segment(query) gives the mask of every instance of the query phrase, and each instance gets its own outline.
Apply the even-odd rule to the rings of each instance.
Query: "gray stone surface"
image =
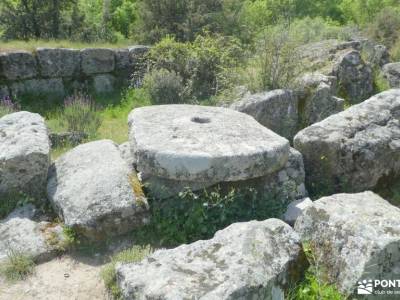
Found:
[[[185,105],[163,105],[135,109],[129,114],[130,140],[131,146],[137,158],[137,168],[141,173],[168,179],[208,182],[235,181],[257,177],[272,173],[282,168],[288,160],[289,150],[289,142],[258,123],[250,116],[228,109],[212,107]]]
[[[65,90],[63,82],[61,78],[51,78],[49,79],[30,79],[22,81],[13,82],[10,86],[11,94],[16,98],[23,96],[48,98],[52,98],[54,97],[58,99],[62,99],[65,95]]]
[[[37,222],[31,219],[35,216],[35,207],[29,204],[15,210],[6,218],[0,221],[0,263],[7,260],[8,256],[12,251],[15,252],[30,256],[34,261],[39,262],[50,259],[56,254],[56,252],[63,243],[65,239],[62,233],[62,229],[60,225],[51,224],[47,222]]]
[[[370,191],[357,194],[337,194],[314,201],[312,205],[305,209],[302,215],[296,221],[295,228],[303,241],[308,241],[312,248],[318,264],[327,272],[328,279],[336,284],[342,292],[349,294],[353,292],[359,280],[370,279],[398,279],[400,275],[400,209],[391,205],[385,200]],[[378,299],[385,299],[384,295]],[[391,294],[388,298],[393,299]]]
[[[13,192],[22,192],[35,197],[39,197],[43,195],[45,190],[48,168],[50,163],[50,143],[47,128],[44,120],[40,115],[27,112],[16,112],[0,118],[0,194],[7,194]]]
[[[35,58],[30,52],[24,51],[13,51],[15,52],[4,53],[0,53],[0,76],[8,80],[15,80],[26,79],[34,77],[37,75],[37,66]]]
[[[292,139],[298,130],[298,99],[292,91],[286,90],[275,90],[256,94],[247,95],[239,101],[234,103],[230,106],[231,109],[248,114],[255,118],[259,123],[280,135],[289,139]]]
[[[318,73],[306,73],[299,81],[299,90],[300,106],[301,108],[299,112],[299,128],[303,128],[320,121],[331,115],[335,114],[344,110],[344,100],[334,96],[337,94],[337,86],[336,77],[332,76],[328,76]]]
[[[106,73],[114,71],[115,67],[115,55],[113,49],[97,48],[87,48],[81,50],[81,69],[84,74],[89,75],[101,73]]]
[[[70,77],[75,76],[79,73],[80,69],[80,50],[61,48],[38,48],[36,52],[39,68],[41,76],[46,78],[51,77]]]
[[[111,235],[123,234],[146,222],[147,201],[134,184],[134,174],[122,157],[117,145],[109,140],[101,140],[77,146],[56,160],[50,170],[47,188],[49,198],[55,210],[66,225],[72,227],[89,238],[94,239],[103,239]]]
[[[359,51],[353,50],[349,50],[338,56],[336,63],[333,69],[333,73],[338,79],[338,83],[341,90],[339,92],[344,97],[352,104],[359,103],[371,96],[373,92],[373,75],[372,68],[364,62]]]
[[[353,104],[358,103],[370,97],[373,91],[373,76],[371,66],[362,59],[360,53],[362,46],[360,41],[356,41],[344,42],[336,40],[327,40],[309,44],[300,47],[301,59],[309,71],[321,73],[328,76],[335,76],[337,79],[339,95]]]
[[[152,176],[142,177],[143,183],[147,186],[148,190],[151,195],[160,199],[166,198],[177,195],[181,192],[188,188],[194,191],[212,187],[216,185],[229,188],[233,186],[236,187],[247,188],[252,187],[258,190],[262,193],[270,196],[271,201],[278,201],[280,204],[285,205],[294,200],[303,198],[308,195],[305,186],[305,177],[303,161],[300,153],[291,147],[288,160],[283,168],[271,174],[257,178],[233,182],[221,182],[209,181],[205,182],[187,181],[179,181]]]
[[[129,141],[119,145],[119,149],[122,157],[127,163],[131,168],[135,169],[136,167],[136,160],[132,151],[131,148]]]
[[[383,75],[387,80],[389,84],[390,87],[395,88],[400,88],[400,62],[394,62],[396,63],[391,63],[384,65],[383,70],[382,68]]]
[[[109,74],[100,74],[102,75],[97,75],[93,77],[93,84],[92,82],[93,91],[97,94],[105,94],[115,92],[117,80],[116,79],[113,75]]]
[[[294,139],[294,147],[302,153],[305,166],[307,187],[311,193],[322,193],[327,194],[337,192],[358,192],[375,188],[381,179],[383,180],[388,176],[394,177],[400,174],[400,122],[399,118],[400,102],[400,89],[394,89],[379,94],[360,104],[351,107],[343,112],[334,115],[299,132]]]
[[[202,241],[168,250],[158,250],[140,263],[121,265],[117,265],[117,281],[125,299],[152,299],[167,300],[186,299],[213,300],[234,299],[273,300],[284,299],[284,288],[293,278],[293,274],[301,274],[304,266],[298,236],[288,225],[278,219],[270,219],[262,222],[253,221],[246,223],[236,223],[216,233],[213,239]]]
[[[129,49],[116,49],[115,52],[115,68],[117,72],[120,71],[126,71],[127,69],[131,69],[132,65],[130,60]]]
[[[283,220],[288,223],[288,224],[293,226],[298,218],[307,207],[311,206],[313,202],[312,201],[309,197],[293,201],[289,204],[286,211],[283,216]]]

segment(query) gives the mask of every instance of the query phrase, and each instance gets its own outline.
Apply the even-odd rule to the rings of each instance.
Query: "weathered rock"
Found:
[[[330,194],[336,192],[358,192],[375,188],[380,180],[384,180],[388,175],[395,177],[400,174],[400,122],[399,118],[400,104],[400,90],[393,89],[379,94],[360,104],[351,107],[345,111],[329,117],[321,122],[312,125],[299,132],[294,139],[294,147],[303,154],[305,166],[307,187],[312,194]]]
[[[63,82],[61,78],[51,78],[49,79],[31,79],[22,81],[14,82],[10,85],[12,95],[16,98],[26,96],[32,97],[33,96],[44,98],[48,98],[49,99],[55,97],[61,100],[65,95],[65,90]]]
[[[388,81],[390,87],[395,88],[400,88],[400,62],[395,62],[397,63],[391,63],[384,65],[383,70],[382,68],[383,75]]]
[[[37,66],[35,58],[30,52],[24,51],[13,51],[15,52],[4,53],[0,53],[0,76],[8,80],[15,80],[26,79],[34,77],[37,75]]]
[[[89,48],[81,50],[81,69],[84,74],[89,75],[101,73],[105,73],[112,72],[115,67],[115,55],[113,49],[93,48]]]
[[[116,79],[113,75],[109,74],[100,74],[102,75],[97,75],[93,77],[93,89],[96,94],[105,94],[114,92],[116,88]]]
[[[126,70],[131,68],[132,66],[130,59],[129,50],[130,49],[116,49],[115,52],[115,70],[118,71],[126,71]]]
[[[64,221],[66,225],[74,228],[79,232],[92,239],[100,239],[110,235],[122,234],[146,222],[147,203],[139,186],[135,185],[135,175],[124,161],[116,144],[109,140],[101,140],[77,146],[59,158],[50,169],[47,189],[49,198],[55,210]]]
[[[22,192],[35,197],[41,197],[45,191],[48,168],[50,163],[50,143],[47,128],[44,120],[40,115],[27,112],[16,112],[0,118],[0,195],[15,192]]]
[[[333,73],[338,79],[339,88],[341,89],[340,93],[349,100],[350,103],[359,103],[371,96],[373,92],[373,77],[372,68],[362,60],[361,53],[355,50],[349,50],[339,56],[333,69]]]
[[[136,160],[132,151],[131,148],[129,141],[119,145],[119,149],[122,157],[127,163],[131,168],[136,169]]]
[[[133,71],[131,80],[134,87],[140,87],[142,84],[143,79],[147,70],[147,60],[146,55],[150,49],[151,48],[147,46],[137,45],[138,46],[129,47],[129,57],[131,66]]]
[[[270,91],[246,96],[238,102],[233,103],[230,107],[231,109],[248,114],[255,118],[259,123],[277,133],[291,140],[298,131],[298,99],[292,91],[286,90],[274,90]]]
[[[61,48],[38,48],[36,51],[40,73],[42,77],[71,77],[79,73],[80,65],[80,50]]]
[[[140,263],[121,265],[117,265],[117,280],[125,299],[158,299],[162,300],[173,299],[255,299],[284,299],[284,289],[297,275],[301,274],[305,264],[303,258],[297,234],[288,225],[277,219],[270,219],[262,222],[236,223],[216,233],[213,239],[180,246],[174,249],[157,251]]]
[[[148,46],[141,45],[137,45],[128,48],[130,62],[134,65],[141,62],[141,61],[148,52],[150,49],[150,47]]]
[[[46,222],[37,222],[31,219],[35,216],[35,207],[29,204],[15,210],[5,219],[0,221],[0,262],[5,261],[12,252],[22,253],[31,257],[34,261],[39,262],[51,259],[55,255],[57,250],[61,250],[62,246],[65,242],[65,239],[62,232],[62,227],[59,225],[53,224]]]
[[[289,142],[258,123],[250,116],[229,109],[212,107],[185,105],[164,105],[139,108],[132,111],[129,116],[130,134],[130,142],[136,158],[138,170],[144,174],[169,179],[187,181],[210,182],[235,181],[257,177],[272,173],[282,168],[288,160],[289,150]]]
[[[373,78],[372,69],[369,64],[365,63],[361,57],[361,41],[342,42],[337,40],[328,40],[320,42],[305,45],[299,48],[303,62],[307,66],[310,71],[321,73],[328,76],[335,76],[337,79],[339,95],[347,100],[351,103],[358,103],[368,98],[373,93]]]
[[[230,191],[230,187],[241,188],[247,188],[251,187],[258,190],[263,195],[268,195],[270,201],[280,205],[285,206],[292,201],[298,199],[302,199],[308,195],[304,183],[305,177],[303,161],[300,153],[291,147],[289,154],[289,158],[285,166],[281,169],[271,174],[257,178],[233,182],[216,182],[210,181],[206,182],[186,181],[180,181],[151,176],[147,177],[142,177],[143,182],[146,186],[150,194],[155,197],[161,199],[178,195],[181,192],[188,188],[193,191],[202,190],[208,188],[213,189],[214,184],[225,188]]]
[[[298,218],[306,208],[310,206],[313,203],[311,199],[307,197],[308,198],[305,198],[293,201],[289,204],[286,211],[283,216],[283,220],[289,224],[293,226]]]
[[[390,61],[390,54],[386,46],[379,44],[377,44],[372,41],[366,39],[362,41],[361,40],[362,51],[365,58],[372,66],[380,68],[389,63]]]
[[[337,94],[336,87],[336,77],[332,76],[327,76],[317,73],[307,73],[300,80],[299,96],[300,100],[299,107],[299,128],[303,128],[320,121],[331,115],[335,114],[344,110],[344,100],[333,96]]]
[[[371,279],[398,279],[400,274],[400,209],[393,206],[371,191],[357,194],[337,194],[314,201],[312,205],[305,209],[302,215],[296,221],[295,228],[299,233],[303,241],[308,241],[321,268],[327,272],[328,279],[337,285],[341,291],[348,294],[352,293],[360,280]],[[383,295],[380,299],[385,299]]]

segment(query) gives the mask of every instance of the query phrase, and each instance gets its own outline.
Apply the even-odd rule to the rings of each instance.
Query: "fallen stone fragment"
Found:
[[[277,219],[270,219],[262,222],[254,221],[243,223],[236,223],[216,233],[213,239],[200,241],[187,245],[183,245],[174,249],[157,251],[140,263],[121,265],[117,265],[117,281],[125,299],[154,299],[165,300],[186,299],[213,300],[236,299],[252,299],[256,300],[275,299],[284,299],[284,289],[301,275],[306,265],[299,240],[297,235],[290,226]]]
[[[55,210],[66,225],[73,228],[80,233],[92,239],[103,239],[109,236],[125,233],[141,225],[146,222],[148,205],[135,174],[122,157],[117,145],[109,140],[101,140],[80,145],[65,154],[55,161],[50,170],[47,188],[49,198]]]
[[[327,197],[321,198],[305,209],[295,224],[295,229],[300,235],[303,242],[307,242],[313,252],[316,262],[325,273],[330,282],[336,284],[340,291],[348,295],[353,293],[359,281],[373,279],[398,280],[400,276],[400,209],[391,205],[385,200],[370,191],[356,194],[338,194]]]
[[[286,211],[283,216],[283,220],[289,224],[293,226],[298,217],[302,214],[303,211],[313,203],[311,199],[309,198],[304,198],[302,199],[296,200],[291,202],[288,206]]]
[[[307,188],[311,194],[331,194],[337,192],[360,192],[377,187],[379,181],[397,177],[400,173],[400,120],[399,116],[400,104],[400,89],[393,89],[374,96],[360,104],[351,107],[343,112],[333,115],[322,121],[304,129],[297,134],[294,139],[294,147],[302,153],[305,166]]]
[[[30,257],[36,262],[42,262],[50,259],[56,255],[57,251],[61,250],[62,246],[65,242],[62,227],[59,225],[46,222],[37,222],[31,219],[35,216],[35,207],[29,204],[15,210],[5,219],[0,221],[0,262],[4,262],[13,253],[26,255]]]
[[[255,118],[259,123],[275,132],[276,133],[290,140],[292,139],[297,132],[299,123],[298,120],[299,116],[298,105],[298,97],[291,90],[275,90],[256,94],[247,95],[239,101],[232,104],[230,108],[247,114]]]
[[[40,198],[45,195],[48,169],[50,162],[50,143],[48,135],[48,131],[44,120],[40,115],[23,111],[6,115],[0,119],[0,202],[1,200],[1,195],[17,192],[22,192],[28,195],[36,198]]]

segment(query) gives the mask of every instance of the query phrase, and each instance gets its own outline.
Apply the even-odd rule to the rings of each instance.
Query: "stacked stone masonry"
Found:
[[[133,74],[140,74],[145,64],[145,55],[149,48],[145,46],[135,46],[124,49],[89,48],[79,50],[62,48],[37,48],[34,52],[18,51],[0,53],[0,97],[11,96],[15,98],[27,96],[37,96],[55,99],[61,99],[76,90],[98,94],[111,93],[123,86],[129,84]]]

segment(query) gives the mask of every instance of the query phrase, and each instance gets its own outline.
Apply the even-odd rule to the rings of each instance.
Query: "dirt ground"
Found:
[[[97,258],[78,260],[67,255],[36,266],[34,274],[25,280],[11,284],[0,279],[0,300],[28,300],[32,299],[39,300],[90,300],[94,299],[99,300],[109,300],[107,293],[102,280],[100,277],[100,272],[103,264],[98,262]]]

